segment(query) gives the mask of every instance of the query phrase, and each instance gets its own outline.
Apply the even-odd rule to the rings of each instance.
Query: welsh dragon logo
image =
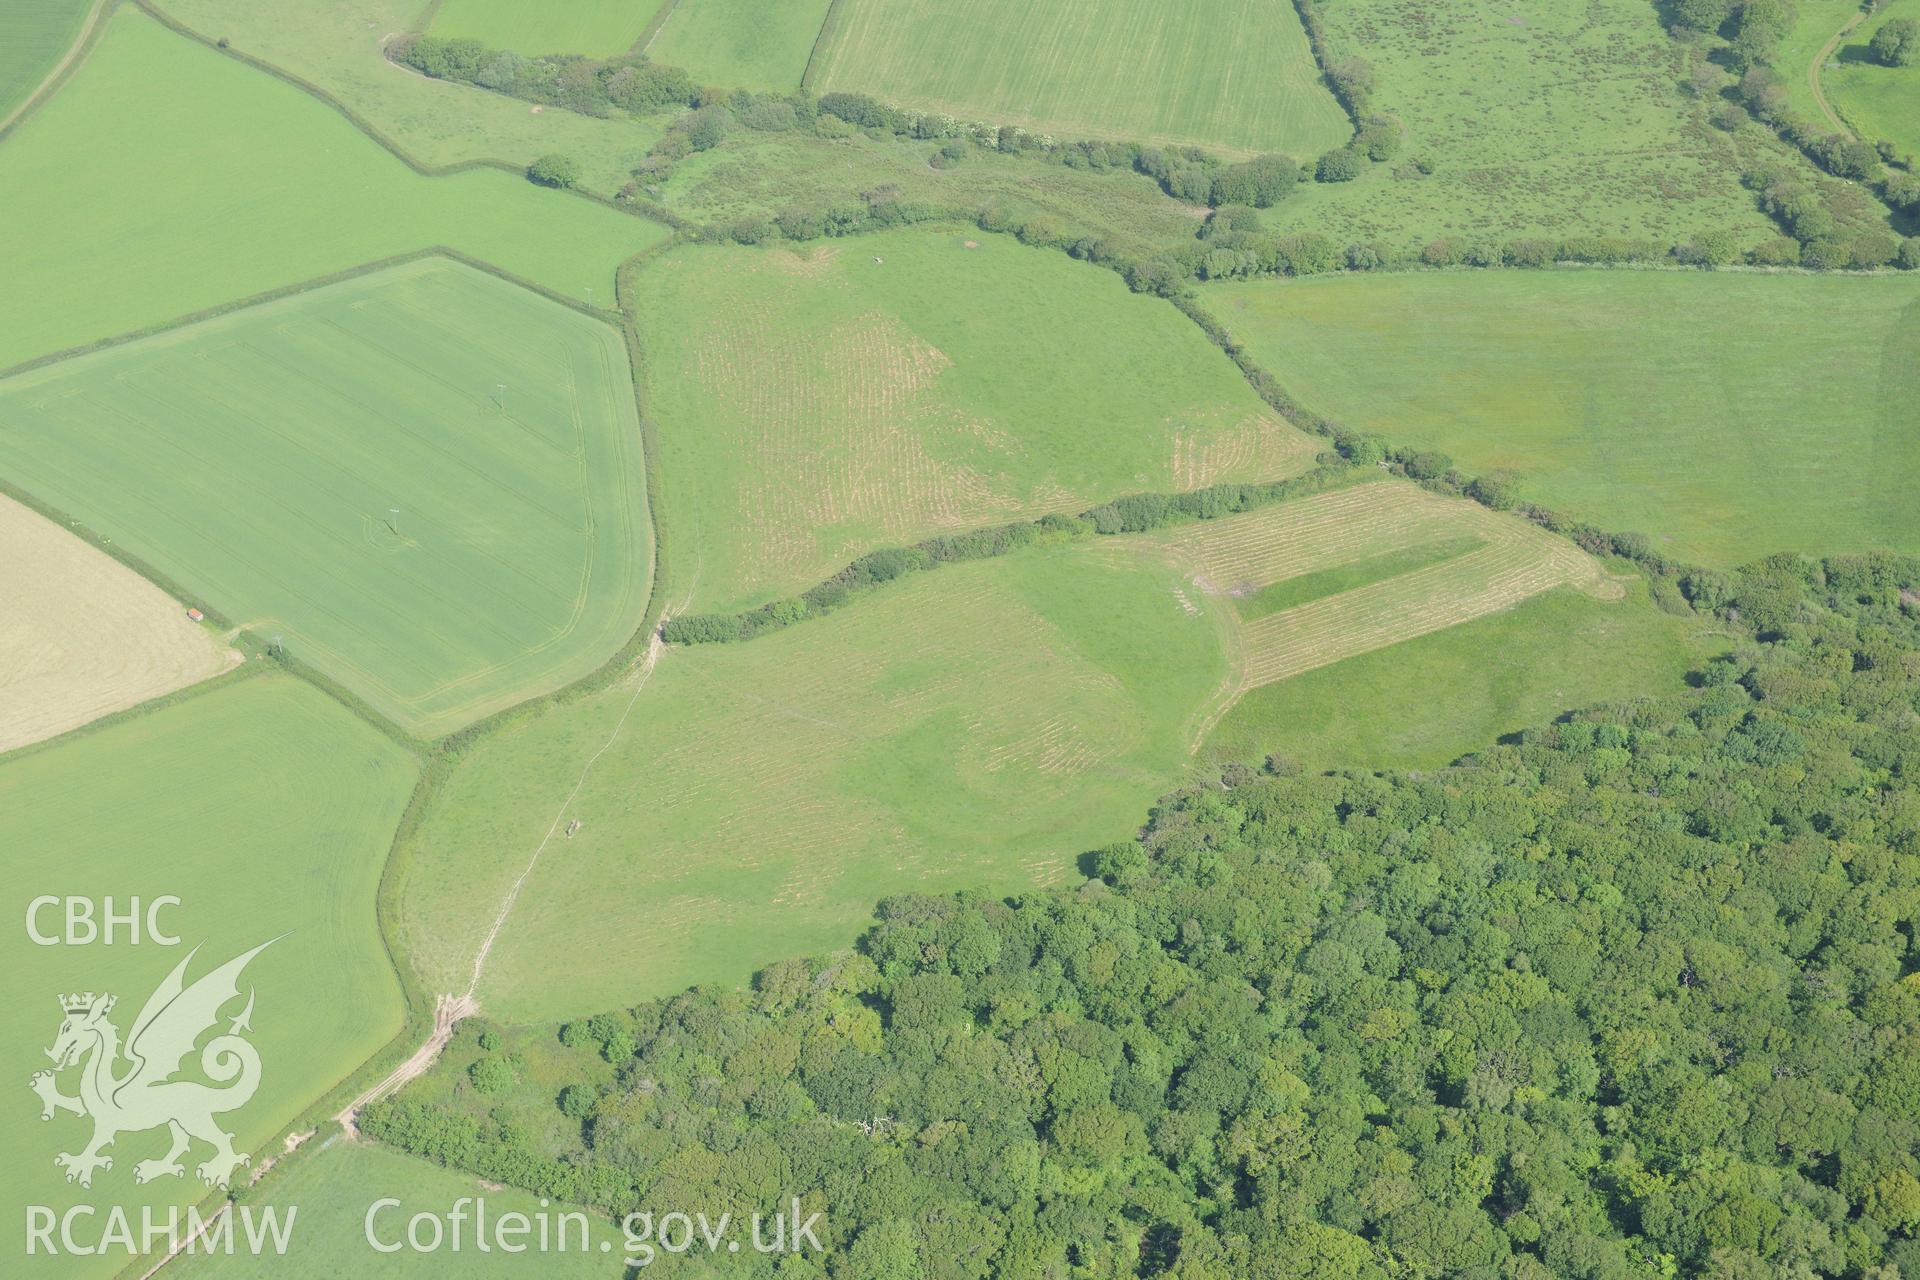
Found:
[[[176,1077],[201,1036],[219,1023],[221,1009],[240,995],[237,981],[243,968],[276,938],[241,955],[186,986],[183,977],[198,947],[179,963],[146,1001],[122,1045],[117,1027],[108,1019],[117,1001],[112,994],[79,993],[61,997],[64,1018],[53,1047],[46,1051],[54,1067],[34,1074],[29,1084],[43,1103],[43,1121],[62,1110],[94,1119],[93,1138],[79,1154],[61,1153],[54,1159],[69,1181],[89,1188],[95,1170],[112,1168],[113,1159],[101,1153],[121,1135],[166,1126],[171,1144],[164,1157],[139,1161],[133,1170],[137,1183],[184,1174],[181,1160],[195,1139],[213,1146],[212,1156],[197,1165],[198,1176],[210,1186],[227,1187],[236,1168],[250,1164],[250,1155],[237,1152],[215,1117],[244,1105],[256,1092],[262,1071],[256,1049],[240,1034],[249,1030],[254,998],[249,988],[245,1007],[199,1051],[199,1070],[219,1087]],[[60,1094],[55,1075],[77,1065],[81,1069],[77,1097]]]

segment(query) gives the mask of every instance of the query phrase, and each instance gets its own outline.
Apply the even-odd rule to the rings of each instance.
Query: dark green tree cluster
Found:
[[[1876,31],[1869,44],[1872,54],[1881,64],[1891,67],[1903,67],[1911,65],[1920,57],[1920,24],[1914,20],[1902,18],[1887,22]]]
[[[1305,776],[1281,760],[1167,797],[1140,839],[1088,855],[1086,882],[1003,901],[973,895],[889,898],[855,953],[770,966],[747,992],[701,989],[487,1050],[464,1037],[432,1076],[366,1115],[367,1132],[432,1158],[617,1213],[639,1206],[768,1214],[794,1196],[823,1213],[829,1253],[787,1273],[864,1280],[1167,1276],[1190,1280],[1551,1280],[1798,1276],[1893,1280],[1920,1272],[1920,560],[1880,557],[1814,562],[1784,556],[1741,573],[1698,575],[1689,590],[1740,639],[1681,696],[1587,711],[1434,774]],[[543,1076],[486,1093],[470,1067],[517,1051],[555,1064]]]

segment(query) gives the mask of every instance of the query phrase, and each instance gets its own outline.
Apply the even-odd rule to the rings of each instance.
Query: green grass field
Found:
[[[288,652],[325,672],[413,733],[433,737],[593,670],[631,637],[646,603],[651,554],[637,418],[623,343],[613,328],[468,266],[430,257],[0,380],[0,475],[100,532],[263,638],[283,635]]]
[[[1123,492],[1196,487],[1224,479],[1273,479],[1305,468],[1315,445],[1271,414],[1199,331],[1165,303],[1131,295],[1116,275],[998,236],[910,230],[808,249],[682,247],[650,264],[639,279],[637,306],[648,350],[649,410],[661,423],[664,521],[673,529],[674,592],[693,588],[695,609],[732,609],[809,587],[866,549],[1047,512],[1083,509]]]
[[[1052,135],[1205,145],[1228,151],[1315,154],[1348,141],[1352,126],[1323,83],[1292,6],[1251,0],[1201,0],[1183,5],[1103,4],[1096,0],[990,0],[965,6],[933,0],[844,0],[816,62],[813,89],[866,91],[882,99],[971,119],[1017,124]]]
[[[126,1133],[112,1146],[113,1169],[96,1174],[91,1193],[65,1183],[52,1157],[83,1148],[92,1126],[65,1112],[44,1123],[25,1083],[60,1028],[62,992],[111,991],[121,1002],[111,1018],[125,1035],[146,998],[190,948],[204,944],[189,979],[270,938],[286,934],[248,966],[243,979],[257,991],[251,1038],[262,1060],[261,1085],[251,1103],[222,1117],[243,1152],[265,1142],[399,1032],[404,1008],[375,917],[375,893],[392,834],[416,777],[409,755],[307,684],[274,673],[220,682],[142,716],[0,760],[0,863],[6,888],[7,1036],[0,1064],[16,1095],[0,1117],[0,1137],[15,1156],[0,1174],[0,1199],[11,1205],[187,1203],[205,1190],[192,1175],[135,1186],[133,1165],[165,1154],[165,1132]],[[159,918],[181,945],[39,946],[23,929],[30,901],[43,893],[127,900],[173,894],[183,900]],[[33,1275],[110,1275],[129,1259],[122,1257],[33,1259]],[[24,1250],[23,1216],[15,1211],[0,1229],[0,1249],[18,1259]],[[60,931],[57,908],[40,916],[43,930]],[[58,1084],[70,1096],[77,1087],[71,1071]]]
[[[636,699],[631,682],[511,724],[468,751],[411,840],[399,941],[432,990],[462,990],[500,902],[558,816],[582,827],[547,843],[491,953],[479,994],[487,1016],[506,1021],[546,1020],[630,1003],[702,981],[739,982],[766,962],[850,943],[881,895],[980,886],[1006,891],[1070,874],[1077,853],[1128,836],[1148,802],[1180,776],[1207,712],[1225,692],[1227,608],[1180,603],[1178,575],[1146,541],[1044,547],[913,577],[830,616],[744,644],[666,650]],[[574,800],[559,807],[610,736]]]
[[[1565,587],[1522,602],[1509,609],[1251,690],[1235,702],[1203,748],[1205,758],[1258,764],[1269,754],[1288,756],[1308,768],[1433,768],[1490,745],[1500,736],[1548,721],[1565,711],[1607,701],[1678,691],[1686,670],[1703,656],[1689,623],[1653,608],[1637,585],[1626,602],[1606,602]]]
[[[11,295],[35,301],[0,313],[0,367],[399,253],[444,243],[578,298],[590,287],[605,301],[618,262],[665,237],[665,228],[489,170],[431,179],[414,174],[330,109],[297,89],[175,34],[129,6],[117,11],[98,47],[64,89],[0,148],[0,190],[34,192],[0,219],[0,273]],[[188,139],[195,149],[191,167],[177,160]]]
[[[646,52],[657,62],[686,68],[698,83],[775,91],[797,90],[832,0],[678,0]]]
[[[0,9],[0,120],[25,101],[76,41],[92,0],[12,0]]]
[[[1662,552],[1684,560],[1725,566],[1786,549],[1813,555],[1920,546],[1920,409],[1914,395],[1920,347],[1920,282],[1911,278],[1562,271],[1487,274],[1426,273],[1209,287],[1206,302],[1305,405],[1360,429],[1380,432],[1393,442],[1443,449],[1470,473],[1512,468],[1525,497],[1610,529],[1645,531]]]
[[[1757,243],[1775,233],[1740,184],[1743,150],[1761,142],[1732,139],[1704,122],[1711,104],[1692,101],[1679,86],[1685,75],[1684,53],[1663,30],[1656,7],[1641,0],[1595,0],[1591,3],[1494,7],[1463,0],[1327,0],[1320,9],[1334,57],[1361,57],[1373,66],[1377,83],[1369,109],[1399,119],[1406,131],[1404,153],[1395,161],[1372,165],[1357,182],[1307,185],[1270,215],[1276,228],[1324,233],[1341,243],[1378,236],[1401,249],[1444,235],[1488,238],[1593,234],[1643,236],[1668,244],[1704,229],[1737,228]],[[1416,157],[1430,162],[1434,172],[1423,177],[1410,164]]]
[[[430,30],[435,36],[474,38],[490,46],[530,55],[569,53],[603,58],[626,51],[640,35],[655,12],[652,0],[550,0],[534,5],[521,0],[445,0],[436,11]]]
[[[345,102],[419,163],[437,166],[487,159],[524,166],[542,154],[567,153],[579,162],[583,188],[613,196],[664,129],[670,115],[601,120],[565,110],[536,110],[528,103],[461,83],[436,80],[400,69],[382,55],[386,42],[415,25],[423,7],[419,0],[326,0],[166,0],[158,6],[169,16],[210,37],[229,39],[232,47],[296,74]]]
[[[470,1220],[463,1250],[378,1252],[367,1243],[365,1216],[376,1201],[391,1198],[403,1203],[380,1211],[373,1227],[382,1244],[403,1240],[408,1217],[424,1211],[444,1216],[463,1198],[483,1199],[491,1222],[512,1211],[539,1222],[541,1199],[513,1188],[495,1190],[475,1178],[381,1146],[338,1140],[329,1148],[305,1158],[249,1203],[297,1213],[294,1242],[285,1255],[187,1255],[168,1265],[164,1274],[199,1280],[324,1280],[343,1275],[379,1280],[518,1280],[533,1274],[565,1280],[620,1280],[623,1272],[621,1235],[612,1223],[590,1216],[586,1252],[579,1251],[579,1227],[567,1225],[568,1249],[509,1254],[496,1249],[484,1253],[475,1248]],[[548,1206],[553,1239],[558,1239],[560,1206]]]

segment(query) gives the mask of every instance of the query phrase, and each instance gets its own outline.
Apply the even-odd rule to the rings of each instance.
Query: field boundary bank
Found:
[[[647,605],[634,635],[599,668],[562,687],[526,699],[434,741],[405,740],[421,771],[392,837],[376,891],[375,913],[382,946],[400,987],[407,1017],[395,1036],[303,1109],[295,1120],[272,1138],[281,1147],[304,1130],[330,1128],[342,1136],[348,1131],[335,1122],[339,1109],[388,1077],[437,1033],[438,1000],[430,998],[401,942],[400,901],[410,864],[410,841],[464,753],[483,738],[539,710],[597,692],[615,683],[653,646],[666,600],[665,533],[660,523],[657,427],[647,412],[643,383],[645,359],[635,314],[627,308],[632,276],[647,260],[671,250],[678,242],[671,239],[630,256],[616,271],[617,309],[612,315],[558,295],[555,299],[620,329],[628,351],[639,422],[654,557]],[[243,1195],[315,1157],[325,1143],[310,1138],[280,1152]],[[117,1272],[114,1280],[140,1280],[167,1265],[151,1266],[143,1256]],[[308,680],[336,699],[342,691],[301,665],[289,664],[290,675]],[[453,251],[444,255],[519,283],[511,274]],[[189,695],[233,677],[228,673],[168,697]],[[409,261],[442,252],[433,248],[402,256],[398,261]],[[393,259],[355,269],[354,275],[394,263]],[[124,718],[142,709],[132,708],[115,715]]]
[[[120,0],[95,0],[95,4],[75,41],[62,56],[61,60],[25,99],[0,122],[0,142],[4,142],[16,129],[37,113],[80,68],[91,54]]]
[[[800,80],[800,89],[805,92],[812,92],[817,78],[817,70],[819,59],[837,35],[839,22],[843,11],[844,0],[830,0],[828,8],[823,18],[821,26],[817,32]]]
[[[220,39],[210,37],[168,14],[151,0],[128,1],[171,31],[292,86],[340,114],[359,131],[419,176],[433,178],[489,168],[524,179],[525,167],[498,158],[482,158],[431,166],[406,151],[354,108],[319,85]],[[678,232],[689,228],[687,221],[648,200],[623,202],[580,187],[558,189],[563,194],[590,201],[630,217],[656,222]]]
[[[1330,46],[1313,0],[1291,0],[1291,4],[1307,40],[1323,85],[1347,115],[1356,137],[1363,127],[1361,105],[1350,94],[1346,86],[1334,76],[1331,69],[1333,61]]]
[[[1071,516],[1053,515],[935,536],[913,544],[876,548],[805,591],[750,610],[687,616],[674,620],[684,626],[677,637],[669,627],[662,637],[673,644],[743,643],[849,606],[895,581],[950,565],[1000,558],[1031,546],[1064,544],[1092,537],[1119,537],[1230,517],[1341,489],[1369,478],[1363,469],[1345,461],[1327,461],[1323,459],[1315,468],[1284,480],[1220,484],[1199,489],[1126,494]],[[896,573],[860,580],[869,565],[923,557],[927,563],[911,563]],[[1123,523],[1123,512],[1151,508],[1164,513],[1151,523]],[[742,629],[738,635],[694,636],[687,632],[732,623]],[[808,611],[788,621],[780,621],[780,607],[798,602]],[[842,588],[847,594],[830,604],[814,604],[814,597]],[[986,544],[978,553],[938,554],[971,543]],[[1226,501],[1230,495],[1242,501],[1214,509],[1210,500]]]

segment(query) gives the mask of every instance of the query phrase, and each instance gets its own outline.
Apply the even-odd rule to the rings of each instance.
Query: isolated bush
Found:
[[[1371,161],[1382,162],[1390,160],[1400,153],[1402,137],[1399,127],[1388,121],[1377,121],[1366,126],[1358,134],[1353,144],[1354,149],[1363,152]]]
[[[1346,147],[1325,152],[1317,161],[1315,169],[1315,180],[1325,183],[1350,181],[1358,177],[1364,166],[1364,161],[1359,153]]]
[[[551,154],[540,157],[530,164],[527,170],[527,178],[536,184],[554,188],[564,189],[575,187],[579,179],[578,163],[571,157],[563,154]]]

